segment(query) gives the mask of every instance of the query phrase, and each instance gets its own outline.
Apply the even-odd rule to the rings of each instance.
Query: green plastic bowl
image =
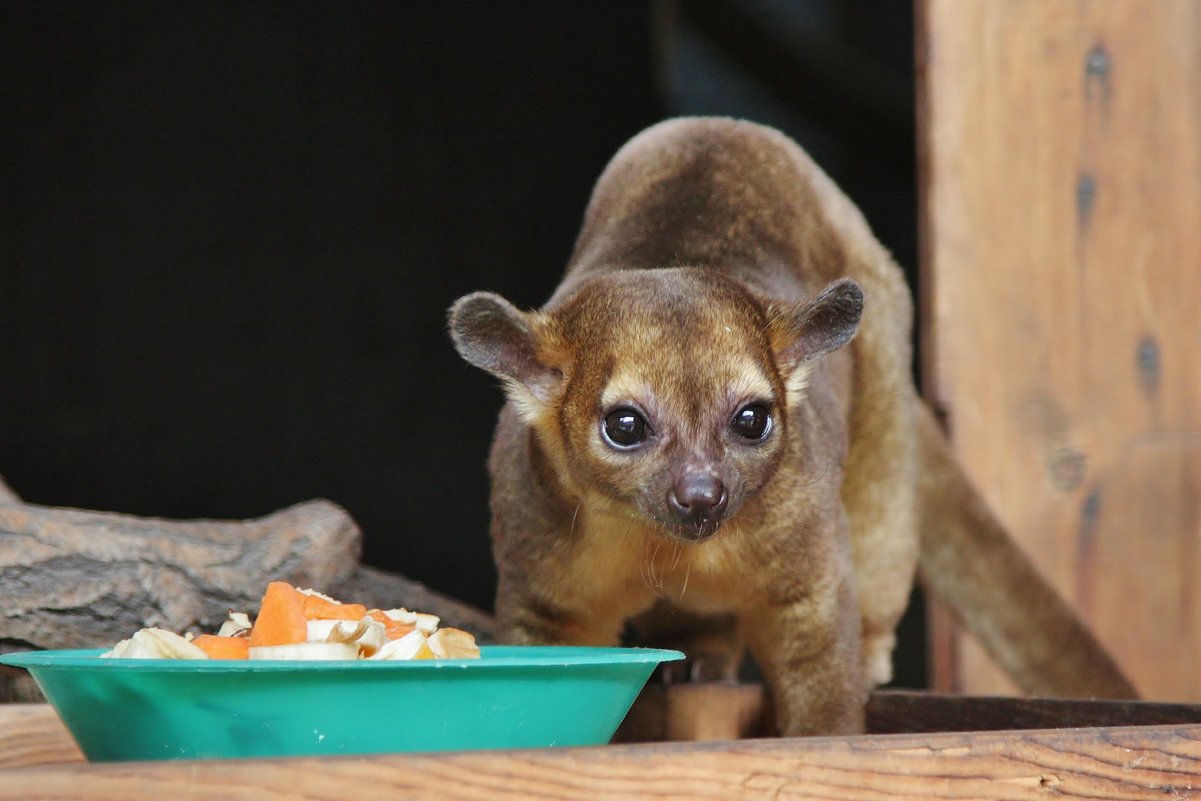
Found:
[[[28,669],[90,761],[197,759],[593,745],[607,743],[657,664],[684,658],[679,651],[627,648],[485,646],[480,660],[360,661],[315,662],[123,659],[100,658],[100,650],[45,651],[0,655],[0,663]]]

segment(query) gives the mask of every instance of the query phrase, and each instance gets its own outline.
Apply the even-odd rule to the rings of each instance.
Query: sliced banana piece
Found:
[[[436,658],[467,659],[479,658],[481,654],[480,650],[473,636],[468,632],[450,627],[440,628],[428,637],[428,646]]]
[[[249,633],[252,624],[247,614],[242,612],[236,612],[231,610],[226,621],[223,622],[218,632],[218,636],[238,636]]]
[[[323,593],[311,588],[297,588],[297,592],[308,596],[320,598],[331,603],[338,604],[342,603]]]
[[[139,630],[131,638],[121,641],[101,657],[120,658],[167,659],[209,659],[204,651],[184,637],[164,629],[151,627]]]
[[[434,655],[429,646],[427,634],[419,628],[397,639],[389,641],[369,658],[377,660],[399,660],[432,659]]]
[[[440,618],[432,614],[412,612],[404,608],[383,610],[385,615],[394,620],[405,624],[414,626],[419,630],[429,634],[433,633],[439,626]]]
[[[252,660],[289,660],[312,661],[353,660],[359,659],[359,646],[352,642],[308,642],[292,644],[250,647],[248,657]]]
[[[381,648],[387,641],[385,626],[381,623],[370,618],[365,618],[358,620],[316,620],[308,621],[307,641],[312,642],[341,642],[356,643],[361,650],[363,656],[369,657]]]

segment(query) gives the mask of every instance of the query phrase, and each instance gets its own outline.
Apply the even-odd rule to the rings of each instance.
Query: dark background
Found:
[[[495,582],[487,541],[485,454],[501,396],[492,379],[459,362],[445,333],[444,312],[455,297],[478,288],[497,290],[522,307],[537,307],[549,296],[568,256],[592,183],[616,148],[646,125],[675,114],[728,114],[775,125],[795,136],[861,207],[879,237],[909,269],[916,264],[911,3],[856,0],[854,1],[316,3],[3,2],[0,13],[0,472],[27,501],[168,517],[250,518],[316,496],[345,506],[365,530],[365,560],[488,608]],[[903,630],[898,683],[919,687],[925,682],[919,609]]]

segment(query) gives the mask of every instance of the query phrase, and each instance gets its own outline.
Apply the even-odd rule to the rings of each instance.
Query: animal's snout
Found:
[[[689,536],[695,539],[703,539],[713,534],[728,503],[728,496],[725,486],[718,476],[708,472],[687,472],[675,481],[668,493],[668,505],[679,520],[689,528]]]

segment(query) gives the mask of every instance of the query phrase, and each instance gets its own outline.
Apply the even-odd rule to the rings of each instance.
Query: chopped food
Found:
[[[193,638],[191,642],[205,652],[210,659],[247,659],[249,655],[249,638],[244,636],[223,636],[207,634],[202,634]]]
[[[302,591],[305,617],[309,619],[325,620],[344,619],[358,619],[366,616],[368,611],[364,605],[358,604],[342,604],[320,594],[310,591]]]
[[[249,647],[284,645],[305,642],[307,638],[307,619],[305,614],[304,597],[296,588],[284,582],[269,582],[261,603],[260,609],[249,635]]]
[[[248,615],[242,612],[237,612],[231,611],[227,619],[222,625],[218,632],[218,636],[227,637],[245,637],[253,626]]]
[[[438,629],[428,636],[428,645],[433,654],[434,658],[449,658],[453,659],[472,658],[477,658],[480,652],[473,636],[469,633],[459,629],[447,627]]]
[[[312,661],[337,660],[354,660],[359,658],[360,652],[355,643],[341,642],[303,642],[294,644],[262,646],[249,649],[249,659],[254,660],[289,660]]]
[[[106,655],[121,658],[205,659],[209,656],[199,647],[186,638],[172,632],[158,628],[145,628],[135,633],[131,638],[121,641]]]
[[[355,603],[343,603],[311,589],[299,589],[284,581],[269,582],[256,617],[232,610],[216,634],[181,635],[158,628],[144,628],[101,656],[118,658],[254,660],[356,660],[475,659],[481,653],[471,633],[441,625],[438,616],[401,609],[382,610]]]
[[[388,642],[380,651],[375,658],[387,660],[409,660],[432,659],[434,655],[428,644],[428,636],[420,630],[415,629],[398,639]]]

